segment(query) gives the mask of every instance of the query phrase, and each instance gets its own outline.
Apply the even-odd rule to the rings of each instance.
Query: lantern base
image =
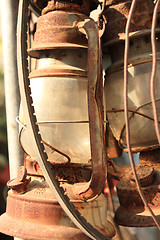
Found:
[[[27,239],[37,240],[43,239],[68,240],[78,240],[83,239],[88,240],[89,238],[80,230],[75,227],[58,203],[51,191],[44,180],[38,181],[37,179],[30,182],[30,189],[26,193],[22,194],[15,194],[13,190],[8,191],[7,204],[7,208],[6,212],[0,218],[0,231],[8,235],[20,238]]]
[[[128,227],[152,227],[157,226],[152,218],[152,217],[147,209],[146,209],[142,212],[136,212],[136,209],[134,209],[134,212],[130,210],[126,209],[121,206],[117,209],[115,216],[115,222],[119,225],[125,226]],[[154,213],[156,217],[157,221],[160,221],[160,208],[156,207],[158,208],[152,208],[152,210]]]
[[[8,192],[6,213],[0,216],[0,232],[19,238],[25,239],[36,240],[45,240],[49,239],[60,240],[89,240],[90,238],[84,234],[81,230],[76,228],[74,224],[66,214],[61,207],[48,186],[47,182],[41,177],[36,176],[32,178],[29,184],[29,188],[26,193],[20,194],[18,192],[11,190]],[[107,207],[107,203],[105,198],[102,193],[97,199],[88,203],[83,202],[79,200],[74,200],[71,196],[71,201],[74,203],[76,208],[87,221],[95,227],[99,226],[99,229],[108,237],[112,237],[115,235],[115,231],[113,225],[107,220],[106,211],[103,210]]]
[[[124,226],[133,227],[152,227],[156,225],[151,215],[149,210],[145,206],[142,200],[136,185],[135,178],[132,172],[133,171],[129,171],[122,177],[121,181],[117,185],[117,194],[119,198],[120,206],[117,210],[115,214],[115,222],[120,225]],[[160,220],[160,195],[159,191],[160,183],[160,178],[159,171],[154,169],[154,167],[150,165],[140,163],[136,165],[136,170],[138,179],[144,194],[149,206],[152,210],[156,217],[156,218]]]
[[[7,215],[7,213],[4,213],[0,218],[0,231],[8,235],[17,237],[18,238],[37,240],[45,240],[49,239],[62,240],[78,240],[82,239],[87,240],[91,239],[89,238],[84,234],[83,234],[81,230],[74,228],[66,226],[46,225],[37,223],[37,224],[31,222],[23,221],[14,218]]]

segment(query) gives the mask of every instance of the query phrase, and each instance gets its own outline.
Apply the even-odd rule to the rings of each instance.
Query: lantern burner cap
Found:
[[[153,183],[154,179],[154,170],[153,168],[146,165],[139,165],[136,169],[138,178],[142,187],[146,187],[151,185]],[[135,178],[133,174],[134,173],[131,173],[130,178],[133,182],[135,182]]]

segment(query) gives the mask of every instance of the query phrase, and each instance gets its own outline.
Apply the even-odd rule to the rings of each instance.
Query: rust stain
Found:
[[[86,36],[81,33],[80,32],[76,26],[76,23],[83,21],[86,17],[85,15],[79,13],[75,13],[62,11],[54,11],[40,17],[37,22],[37,28],[36,32],[34,36],[34,41],[32,49],[28,50],[30,56],[33,57],[39,57],[39,51],[61,48],[87,48],[87,41]]]
[[[117,223],[121,225],[128,226],[137,227],[135,226],[143,227],[147,227],[156,226],[148,210],[145,206],[139,194],[133,174],[131,168],[125,174],[117,185],[117,193],[120,202],[120,206],[116,213],[115,219]],[[156,164],[156,160],[154,160],[154,164],[151,163],[149,164],[144,161],[136,165],[137,175],[145,196],[150,207],[156,215],[160,215],[159,209],[160,203],[160,195],[159,190],[160,186],[159,163]],[[122,217],[122,212],[124,213]],[[147,152],[146,155],[147,157]]]
[[[38,239],[52,239],[63,240],[61,239],[72,240],[72,239],[79,240],[83,239],[88,240],[90,239],[80,230],[75,228],[74,224],[72,223],[59,204],[53,195],[50,189],[47,185],[45,181],[39,181],[40,177],[35,180],[30,181],[30,190],[23,194],[15,194],[10,190],[8,194],[7,203],[7,209],[5,214],[0,217],[0,230],[6,234],[20,238],[37,240]]]
[[[29,184],[31,180],[31,178],[27,178],[27,171],[25,167],[23,166],[21,166],[18,171],[17,178],[11,180],[7,182],[8,189],[9,188],[11,188],[14,194],[21,194],[25,192],[29,189]]]
[[[128,17],[131,4],[131,1],[125,0],[110,0],[106,2],[106,8],[104,12],[104,14],[107,20],[106,28],[105,32],[103,36],[103,42],[106,46],[107,44],[111,45],[117,41],[121,39],[121,40],[125,39],[125,30],[126,24]],[[135,10],[131,19],[130,33],[137,32],[138,30],[140,35],[145,33],[139,30],[146,30],[151,29],[152,21],[152,16],[154,8],[154,4],[152,0],[137,0],[136,6]]]

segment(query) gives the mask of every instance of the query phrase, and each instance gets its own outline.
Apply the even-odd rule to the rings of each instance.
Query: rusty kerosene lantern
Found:
[[[106,176],[106,158],[104,140],[104,127],[103,96],[101,72],[101,58],[100,41],[97,24],[88,17],[91,9],[98,4],[94,1],[31,1],[36,12],[37,7],[42,11],[42,15],[38,18],[36,31],[33,44],[28,51],[29,56],[36,59],[36,69],[30,73],[28,78],[26,47],[26,40],[25,36],[27,27],[26,21],[27,4],[22,0],[19,7],[18,37],[20,36],[18,43],[20,46],[18,50],[20,87],[22,102],[19,119],[20,127],[20,133],[19,137],[21,145],[25,152],[25,167],[20,168],[16,179],[9,181],[8,186],[13,190],[9,191],[7,203],[7,211],[0,219],[0,231],[13,236],[28,239],[88,239],[84,232],[92,239],[106,239],[114,236],[115,232],[113,226],[107,219],[106,200],[102,193]],[[67,214],[73,218],[74,225],[60,207],[58,203],[59,199]],[[61,189],[57,187],[59,183],[72,202],[70,204]],[[56,198],[52,195],[51,188],[57,193]],[[82,226],[83,233],[74,226]],[[72,206],[73,204],[83,217],[83,219]],[[30,94],[32,97],[34,109],[32,109]],[[44,149],[40,149],[43,142]],[[59,180],[57,185],[55,178]]]
[[[153,99],[150,93],[152,91],[150,81],[151,77],[154,73],[152,70],[153,66],[152,61],[155,57],[157,65],[157,70],[154,76],[155,80],[154,97],[156,104],[158,114],[160,110],[159,103],[160,98],[159,91],[160,87],[159,74],[160,65],[159,62],[159,30],[158,25],[159,21],[157,19],[157,27],[155,31],[156,12],[158,8],[158,0],[156,4],[151,0],[142,1],[142,0],[133,1],[123,0],[114,0],[110,1],[106,1],[106,9],[104,13],[107,19],[106,31],[103,40],[103,51],[109,53],[112,64],[106,71],[105,88],[107,117],[113,134],[117,140],[120,146],[123,150],[128,152],[133,161],[131,152],[140,152],[139,164],[136,166],[137,174],[132,171],[135,167],[132,161],[132,170],[130,167],[122,168],[115,166],[113,172],[111,169],[111,174],[121,180],[117,186],[117,192],[120,202],[120,206],[116,212],[115,221],[121,225],[135,227],[140,227],[159,226],[160,216],[160,195],[158,190],[160,186],[159,171],[159,144],[154,124],[156,116],[153,110]],[[157,45],[157,52],[152,53],[153,47],[153,40],[155,40],[154,46]],[[140,187],[139,185],[137,189],[137,183],[136,174],[138,178]],[[152,46],[151,43],[151,31],[152,33]]]

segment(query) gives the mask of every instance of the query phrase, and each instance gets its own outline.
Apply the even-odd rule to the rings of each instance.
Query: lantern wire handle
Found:
[[[131,4],[131,6],[128,18],[126,25],[126,32],[125,30],[126,36],[125,41],[124,60],[124,111],[126,126],[126,139],[128,151],[129,156],[132,169],[135,180],[139,194],[144,204],[150,213],[153,219],[159,230],[160,230],[160,225],[157,220],[155,215],[154,214],[147,201],[143,192],[140,184],[138,178],[132,153],[131,149],[130,138],[129,124],[128,107],[128,66],[129,46],[129,32],[131,21],[132,15],[136,5],[136,0],[133,0]]]
[[[156,68],[157,64],[156,57],[157,59],[156,48],[156,40],[155,33],[157,18],[157,14],[160,1],[160,0],[156,0],[158,1],[156,2],[153,14],[152,24],[151,35],[152,55],[153,53],[152,60],[152,70],[150,82],[150,92],[152,103],[153,112],[154,118],[155,129],[157,137],[160,146],[160,133],[159,126],[158,115],[156,106],[155,95],[155,84]]]

